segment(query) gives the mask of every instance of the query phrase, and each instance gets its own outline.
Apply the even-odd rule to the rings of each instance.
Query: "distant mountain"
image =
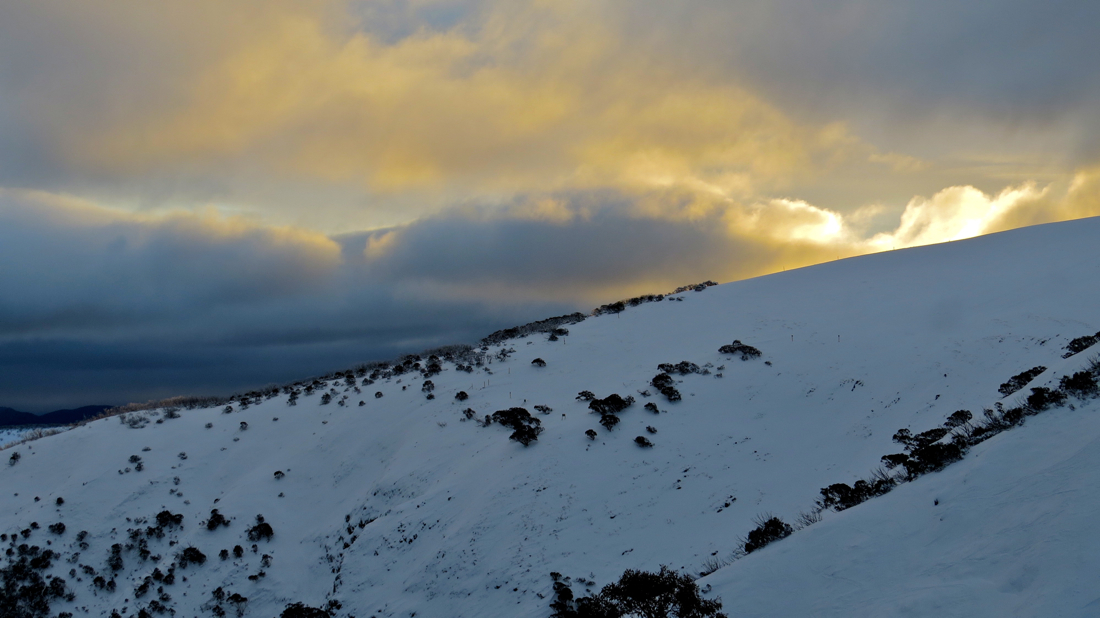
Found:
[[[7,407],[0,407],[0,427],[5,427],[35,425],[52,425],[69,424],[97,416],[113,406],[105,405],[93,405],[72,409],[62,409],[39,415],[23,412]]]

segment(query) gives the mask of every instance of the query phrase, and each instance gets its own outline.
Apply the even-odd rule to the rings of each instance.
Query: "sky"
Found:
[[[1023,1],[720,0],[302,0],[118,2],[12,2],[0,4],[0,405],[36,412],[87,404],[117,404],[182,394],[222,394],[292,380],[442,344],[473,341],[499,328],[708,279],[725,282],[857,255],[954,240],[1035,224],[1100,215],[1100,4],[1086,0]]]

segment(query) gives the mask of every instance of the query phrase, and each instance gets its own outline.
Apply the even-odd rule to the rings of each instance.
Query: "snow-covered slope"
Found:
[[[552,570],[572,577],[576,593],[597,589],[628,568],[654,569],[662,563],[697,574],[712,560],[728,557],[759,513],[772,512],[789,521],[811,507],[821,487],[862,477],[898,448],[890,439],[898,428],[930,429],[959,408],[977,412],[999,400],[998,384],[1036,364],[1051,367],[1036,382],[1054,381],[1081,358],[1060,359],[1068,340],[1100,330],[1100,261],[1095,250],[1100,218],[1019,230],[960,242],[855,258],[687,293],[575,324],[557,342],[540,335],[489,347],[488,355],[514,348],[515,354],[467,374],[446,362],[428,401],[416,372],[354,389],[333,381],[333,402],[322,406],[318,392],[289,407],[285,395],[227,414],[220,409],[186,410],[173,420],[157,413],[140,429],[111,418],[17,447],[22,459],[0,469],[0,529],[12,532],[40,523],[25,541],[63,552],[51,571],[67,580],[75,600],[54,602],[54,610],[94,616],[135,614],[157,596],[156,588],[138,600],[133,589],[158,567],[165,573],[182,547],[195,546],[209,559],[178,571],[163,603],[182,616],[208,616],[216,605],[231,612],[239,606],[214,599],[214,589],[247,597],[244,616],[276,616],[291,601],[317,606],[337,599],[341,616],[548,616]],[[960,583],[943,597],[905,592],[922,585],[921,578],[890,577],[890,556],[937,582],[983,577],[983,565],[957,553],[936,553],[960,535],[1039,534],[1043,529],[982,524],[1002,506],[987,493],[995,483],[1012,484],[1014,471],[984,468],[985,462],[1025,452],[1020,473],[1059,475],[1052,434],[1025,450],[1034,427],[1030,424],[983,444],[970,459],[809,528],[706,578],[734,616],[744,607],[763,615],[812,613],[872,594],[892,596],[897,605],[864,603],[865,611],[931,613],[934,599],[965,595]],[[544,431],[529,448],[508,439],[509,429],[464,420],[462,409],[473,408],[479,417],[522,405],[540,418]],[[112,544],[135,543],[126,534],[164,510],[184,516],[182,528],[146,541],[149,556],[124,547],[120,572],[107,567]],[[989,590],[1041,600],[1045,578],[1018,583],[990,537]],[[576,396],[581,390],[636,397],[612,432]],[[687,360],[711,372],[677,377],[683,401],[669,402],[648,385],[660,364]],[[849,569],[876,572],[866,585],[830,586],[820,578]],[[736,338],[763,351],[761,358],[747,361],[717,351]],[[273,538],[252,543],[245,535],[259,513],[274,528]],[[1052,411],[1041,423],[1060,432],[1059,417],[1087,418],[1093,407]],[[820,604],[794,606],[801,580],[824,596]],[[1064,516],[1066,539],[1089,533],[1083,518]],[[210,531],[200,525],[215,507],[233,523]],[[1076,502],[1032,501],[1040,517]],[[1097,424],[1080,421],[1075,440],[1096,440]],[[92,586],[96,574],[117,583],[114,593]],[[239,545],[247,551],[239,558],[218,559],[218,552]],[[1070,487],[1087,476],[1081,467],[1060,480]],[[924,504],[933,493],[946,497],[938,512]],[[888,543],[897,526],[904,527],[905,546]],[[935,521],[961,512],[956,530]],[[1091,576],[1081,575],[1066,585],[1088,588]],[[67,526],[60,536],[45,529],[58,520]],[[635,445],[636,435],[652,439],[652,449]],[[951,563],[958,576],[934,578]],[[82,550],[75,535],[88,531]],[[659,415],[642,408],[656,402]]]

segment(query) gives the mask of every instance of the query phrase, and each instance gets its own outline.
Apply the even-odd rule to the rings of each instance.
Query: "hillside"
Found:
[[[938,426],[954,411],[992,408],[1006,379],[1034,366],[1048,367],[1031,385],[1051,384],[1084,366],[1091,351],[1062,359],[1069,341],[1100,330],[1100,262],[1094,253],[1100,218],[1018,230],[959,242],[855,258],[681,294],[570,324],[556,342],[541,334],[485,346],[480,367],[461,357],[427,378],[410,361],[404,374],[331,378],[288,406],[288,394],[218,409],[139,412],[92,423],[3,452],[21,454],[16,464],[0,466],[0,530],[27,530],[26,542],[62,553],[49,572],[66,579],[73,601],[55,600],[52,610],[90,616],[135,615],[153,600],[183,616],[233,615],[275,617],[292,601],[319,607],[335,599],[341,616],[548,617],[553,571],[570,577],[575,592],[595,591],[629,568],[655,570],[661,563],[696,574],[729,557],[762,512],[791,521],[812,507],[822,487],[865,477],[899,447],[891,438],[901,427],[916,433]],[[968,459],[822,522],[703,578],[731,615],[808,614],[815,608],[861,607],[862,615],[933,612],[935,603],[969,595],[961,583],[934,598],[923,588],[930,578],[947,585],[962,573],[997,585],[998,608],[1032,607],[1060,589],[1046,575],[1015,585],[1003,556],[988,565],[940,550],[960,535],[979,539],[988,552],[1007,535],[1028,535],[1026,547],[1039,548],[1049,534],[1065,542],[1034,554],[1040,566],[1091,531],[1074,511],[1096,503],[1097,490],[1083,483],[1099,427],[1089,419],[1097,404],[1077,402],[1073,411],[1061,407],[975,447]],[[1019,501],[989,498],[997,483],[1010,487],[1022,478],[1021,497],[1063,484],[1078,493],[1051,500],[1029,499],[1027,512],[1059,527],[988,524]],[[473,409],[477,418],[518,405],[535,414],[544,430],[528,448],[509,439],[510,429],[466,420],[462,410]],[[601,399],[615,393],[637,399],[610,432],[577,396],[586,389]],[[662,364],[685,361],[707,372],[673,376],[683,400],[672,402],[649,385]],[[182,548],[194,546],[207,561],[176,569],[172,585],[156,579],[139,599],[134,592],[155,569],[166,574]],[[937,495],[958,526],[941,534],[926,502]],[[1088,589],[1090,571],[1062,570],[1058,585]],[[718,350],[738,339],[763,354],[748,360]],[[268,541],[245,538],[259,513],[274,532]],[[213,509],[231,520],[230,526],[204,527]],[[820,603],[795,605],[803,583]],[[164,510],[183,516],[181,526],[153,519]],[[856,583],[827,584],[820,573],[856,578]],[[119,544],[120,569],[108,566],[113,544]],[[905,564],[903,573],[880,568],[891,559]],[[115,592],[95,587],[96,576],[115,583]],[[217,589],[243,599],[235,604],[216,598]],[[1013,473],[993,464],[1007,458],[1016,462]],[[638,435],[653,441],[650,449],[634,443]],[[46,530],[58,521],[66,525],[59,535]]]

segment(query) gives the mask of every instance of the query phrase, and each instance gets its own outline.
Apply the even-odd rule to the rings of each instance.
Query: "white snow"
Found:
[[[855,258],[679,295],[684,302],[658,302],[578,323],[557,343],[539,335],[506,343],[513,357],[468,375],[447,364],[434,381],[436,400],[426,401],[418,374],[371,385],[358,394],[332,383],[351,406],[320,405],[317,393],[288,408],[285,395],[226,415],[219,409],[196,410],[134,430],[113,417],[17,447],[21,461],[0,467],[0,531],[41,523],[28,542],[70,552],[78,530],[88,530],[89,548],[74,562],[54,565],[78,596],[52,610],[101,617],[116,609],[137,613],[132,588],[157,566],[165,570],[181,547],[193,544],[208,556],[207,564],[176,573],[189,579],[165,588],[179,617],[206,615],[216,586],[249,597],[246,616],[276,616],[288,602],[342,602],[341,616],[548,616],[552,570],[602,587],[627,568],[655,569],[662,563],[697,574],[709,560],[728,557],[759,513],[772,512],[789,521],[811,506],[821,487],[866,476],[883,455],[900,450],[890,439],[898,428],[931,429],[958,408],[979,412],[999,400],[998,384],[1035,364],[1050,367],[1033,385],[1054,382],[1086,357],[1060,358],[1068,339],[1100,331],[1100,261],[1095,250],[1100,218],[1036,227],[953,243]],[[1095,585],[1095,532],[1085,524],[1100,494],[1086,482],[1096,462],[1096,404],[1054,410],[982,445],[961,463],[823,521],[705,578],[731,615],[892,615],[1032,613],[1057,599],[1063,615],[1086,615]],[[164,508],[184,515],[184,530],[148,544],[160,563],[128,551],[115,593],[94,592],[78,564],[110,576],[105,562],[112,543],[126,543],[127,518],[151,518]],[[538,442],[527,448],[508,440],[509,429],[462,421],[461,410],[471,406],[482,416],[510,406],[550,405]],[[711,375],[683,375],[678,404],[640,395],[662,362],[712,363]],[[608,433],[575,397],[580,390],[638,398]],[[244,531],[261,512],[276,535],[252,553]],[[744,362],[716,351],[736,338],[761,349],[762,358]],[[212,533],[199,525],[215,507],[234,520]],[[239,543],[249,550],[242,559],[221,561],[216,554]],[[265,577],[253,581],[263,553],[274,557]],[[131,454],[141,456],[145,470],[125,472]],[[57,520],[68,526],[60,539],[44,529]],[[648,436],[656,447],[642,450],[632,440]],[[663,411],[656,416],[641,408],[651,400]],[[466,403],[453,400],[459,389],[471,394]]]

